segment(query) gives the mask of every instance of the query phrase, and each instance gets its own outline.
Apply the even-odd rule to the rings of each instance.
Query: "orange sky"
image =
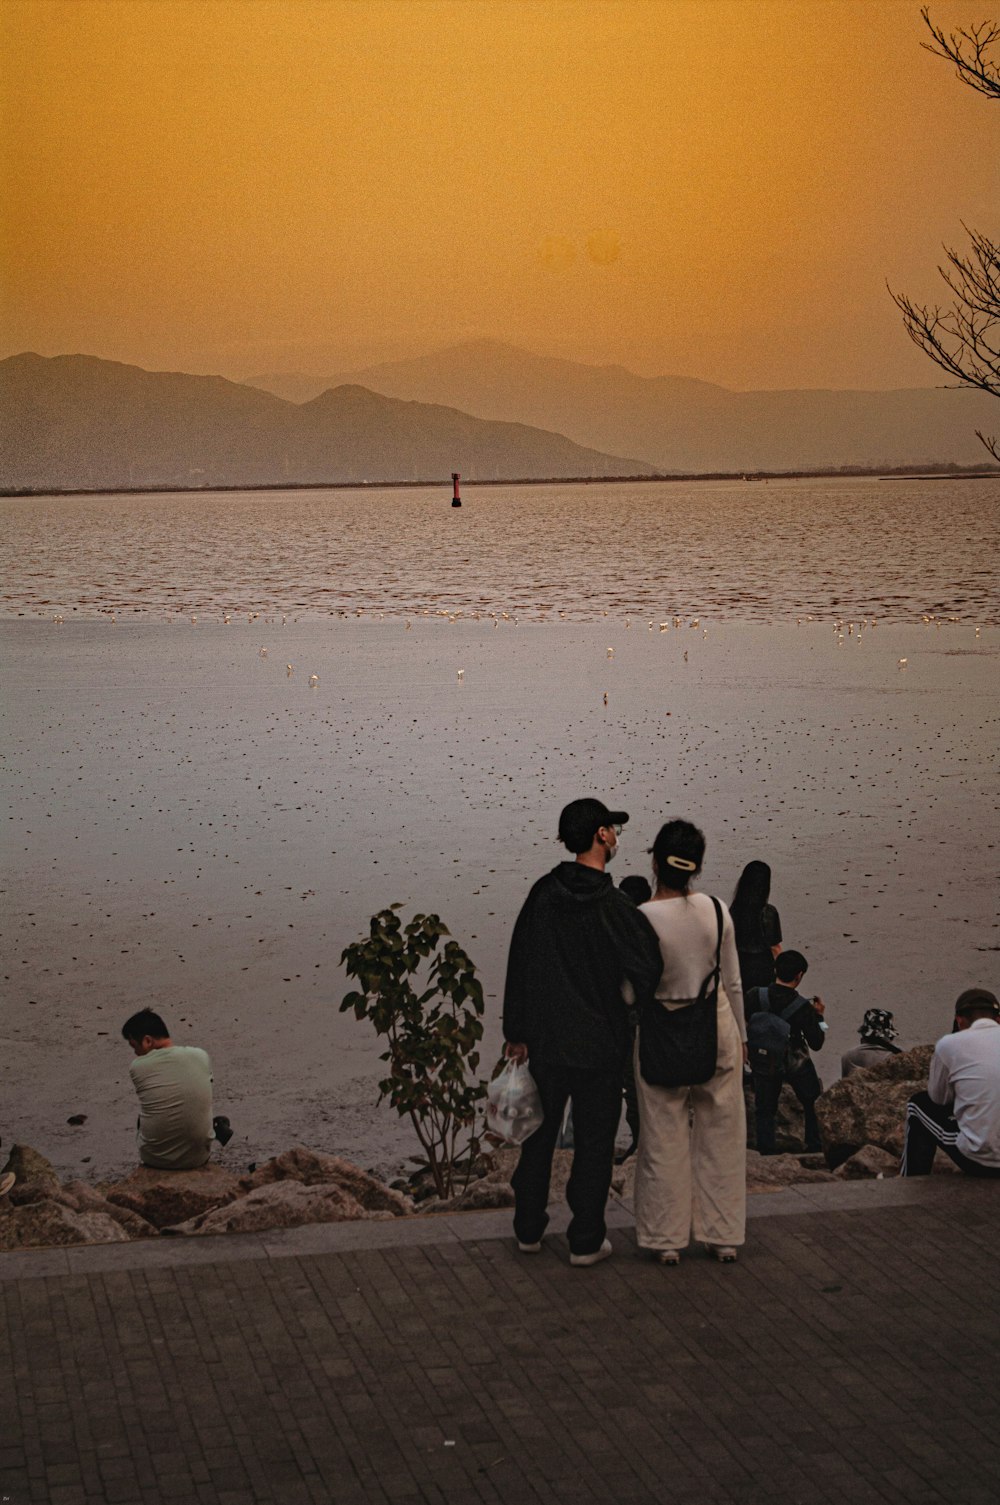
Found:
[[[918,0],[191,0],[3,0],[3,324],[0,354],[86,352],[148,366],[241,375],[278,369],[332,372],[477,336],[501,337],[537,351],[750,387],[935,385],[937,371],[908,343],[884,284],[934,298],[941,241],[961,239],[961,219],[998,233],[1000,109],[957,83],[947,65],[923,51]],[[949,27],[996,15],[996,0],[940,0],[931,15]]]

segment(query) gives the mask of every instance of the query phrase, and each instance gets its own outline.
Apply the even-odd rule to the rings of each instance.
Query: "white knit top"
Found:
[[[664,965],[662,976],[656,990],[656,997],[664,1002],[694,999],[714,964],[717,933],[715,911],[710,897],[702,892],[668,899],[653,899],[641,905],[640,909],[652,925],[659,939]],[[721,953],[721,983],[731,1006],[742,1040],[746,1039],[742,988],[733,922],[725,903],[719,900],[723,918],[723,931]]]

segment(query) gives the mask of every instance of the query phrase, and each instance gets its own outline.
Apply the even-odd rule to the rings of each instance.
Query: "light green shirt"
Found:
[[[155,1049],[131,1062],[129,1070],[139,1098],[140,1114],[137,1139],[140,1159],[144,1165],[170,1169],[189,1169],[204,1165],[209,1159],[212,1137],[212,1079],[210,1059],[204,1049],[188,1046],[170,1046]]]

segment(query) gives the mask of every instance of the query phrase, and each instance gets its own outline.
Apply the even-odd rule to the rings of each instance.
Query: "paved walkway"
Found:
[[[0,1256],[3,1380],[0,1389],[0,1496],[4,1505],[104,1505],[421,1502],[437,1505],[538,1502],[696,1505],[995,1504],[1000,1494],[1000,1401],[998,1395],[1000,1196],[995,1185],[944,1176],[927,1181],[820,1185],[753,1199],[749,1242],[739,1265],[721,1268],[697,1252],[671,1271],[637,1257],[628,1210],[614,1210],[615,1258],[591,1269],[571,1269],[559,1233],[536,1258],[515,1252],[507,1213],[305,1228],[271,1235],[147,1243]]]

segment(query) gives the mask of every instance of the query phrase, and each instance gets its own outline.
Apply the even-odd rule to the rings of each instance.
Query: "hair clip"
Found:
[[[693,861],[675,856],[671,855],[666,858],[666,863],[670,866],[685,872],[693,872],[697,871],[697,863]]]

